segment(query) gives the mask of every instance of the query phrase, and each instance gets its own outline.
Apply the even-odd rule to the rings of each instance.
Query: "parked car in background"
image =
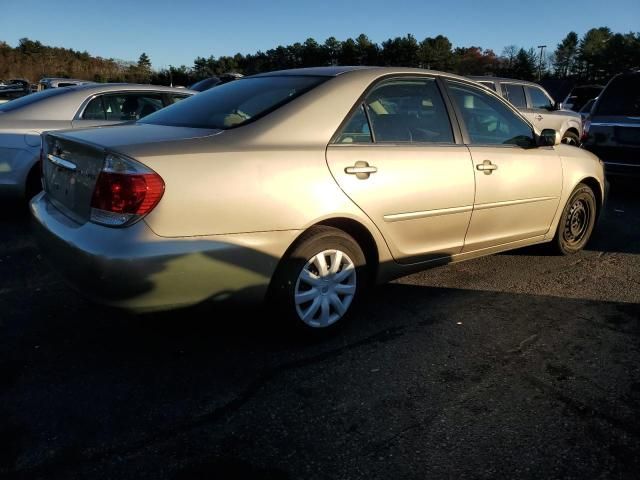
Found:
[[[592,108],[597,98],[593,98],[586,102],[578,112],[581,116],[583,123],[583,136],[584,134],[584,126],[586,121],[589,117]]]
[[[562,109],[562,104],[557,103],[540,85],[530,82],[506,78],[490,77],[469,77],[491,89],[509,101],[522,112],[525,117],[538,129],[552,129],[560,132],[562,143],[579,146],[582,133],[582,117],[577,113]]]
[[[585,137],[583,141],[583,146],[597,155],[604,161],[607,173],[613,175],[640,176],[640,72],[621,74],[615,77],[608,83],[592,107],[590,117],[585,126]]]
[[[0,104],[22,97],[30,93],[30,84],[28,80],[20,79],[12,79],[2,83],[0,87]]]
[[[40,191],[40,171],[37,164],[40,152],[40,133],[45,131],[106,125],[138,120],[166,106],[196,93],[188,90],[146,85],[124,84],[91,84],[82,86],[54,88],[31,94],[4,104],[0,106],[0,194],[16,197],[25,196],[29,197]]]
[[[587,102],[597,97],[604,87],[601,85],[583,85],[574,87],[563,101],[564,108],[579,112]]]
[[[43,137],[43,191],[30,202],[43,252],[77,287],[98,301],[133,310],[167,309],[212,300],[270,300],[293,324],[311,331],[339,324],[372,281],[384,281],[421,269],[542,242],[551,242],[561,254],[577,253],[589,239],[605,193],[603,167],[595,156],[584,150],[561,144],[558,131],[537,131],[513,106],[491,91],[463,77],[418,69],[370,67],[327,67],[273,72],[249,77],[211,89],[126,126],[47,133]]]
[[[37,90],[40,91],[52,88],[56,88],[63,87],[83,85],[87,84],[96,83],[90,81],[77,79],[63,78],[43,78],[39,81]]]
[[[226,73],[219,76],[215,76],[204,79],[197,82],[190,86],[189,89],[197,91],[202,92],[214,87],[220,85],[236,80],[243,77],[243,75],[238,73]]]

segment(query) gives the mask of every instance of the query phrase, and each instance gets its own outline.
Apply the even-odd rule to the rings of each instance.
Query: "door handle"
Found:
[[[543,116],[539,114],[536,114],[534,118],[539,121],[541,121],[543,118]]]
[[[376,166],[370,166],[367,162],[363,161],[357,161],[354,166],[346,167],[344,171],[348,174],[356,175],[358,179],[365,179],[369,178],[370,174],[378,172]]]
[[[482,164],[478,164],[476,165],[476,169],[480,171],[483,171],[485,175],[490,175],[493,171],[498,169],[498,166],[494,164],[489,160],[484,160]]]

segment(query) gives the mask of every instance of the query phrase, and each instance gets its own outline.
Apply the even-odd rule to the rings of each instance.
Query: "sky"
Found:
[[[640,31],[640,0],[587,0],[571,1],[473,0],[441,1],[417,0],[355,1],[341,0],[296,1],[282,0],[221,0],[214,2],[187,0],[90,0],[28,1],[0,0],[0,38],[14,47],[23,36],[49,45],[88,51],[91,55],[135,61],[142,52],[147,52],[155,69],[184,65],[191,66],[197,56],[245,54],[315,38],[320,44],[330,35],[340,40],[366,33],[372,41],[380,43],[387,39],[412,33],[419,41],[428,36],[446,35],[455,46],[478,46],[492,49],[499,55],[507,44],[528,48],[546,44],[550,52],[571,29],[581,35],[592,27],[607,26],[616,32]]]

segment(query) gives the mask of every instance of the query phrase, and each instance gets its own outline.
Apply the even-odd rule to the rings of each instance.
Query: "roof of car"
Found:
[[[326,66],[324,67],[314,67],[290,69],[267,72],[253,75],[253,77],[276,76],[299,76],[303,75],[307,76],[336,76],[351,71],[375,68],[377,67],[361,66]]]
[[[122,83],[89,83],[82,85],[63,87],[76,92],[82,92],[91,91],[102,92],[126,90],[130,90],[145,91],[150,90],[172,92],[185,92],[194,94],[198,92],[183,88],[144,84]]]
[[[490,81],[494,82],[496,81],[508,83],[516,83],[530,85],[541,86],[534,82],[523,80],[511,78],[502,77],[484,76],[469,76],[468,78],[478,82],[486,81]]]
[[[251,78],[271,76],[321,76],[334,77],[353,72],[370,73],[376,76],[399,74],[399,75],[408,74],[433,74],[461,80],[469,81],[469,78],[446,72],[417,68],[385,66],[329,66],[325,67],[313,67],[274,71],[259,74],[244,78]]]

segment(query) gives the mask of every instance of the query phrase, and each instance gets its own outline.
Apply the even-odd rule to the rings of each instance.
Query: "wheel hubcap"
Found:
[[[565,137],[562,139],[562,143],[570,145],[577,146],[578,144],[578,142],[572,137]]]
[[[311,327],[318,328],[326,327],[336,322],[345,315],[355,296],[356,290],[356,270],[353,262],[346,253],[339,250],[326,250],[319,253],[309,260],[300,272],[296,284],[294,294],[297,314],[301,320]]]
[[[571,207],[568,213],[564,231],[564,237],[567,242],[572,245],[580,243],[583,239],[588,228],[591,214],[589,205],[585,200],[578,199]]]

